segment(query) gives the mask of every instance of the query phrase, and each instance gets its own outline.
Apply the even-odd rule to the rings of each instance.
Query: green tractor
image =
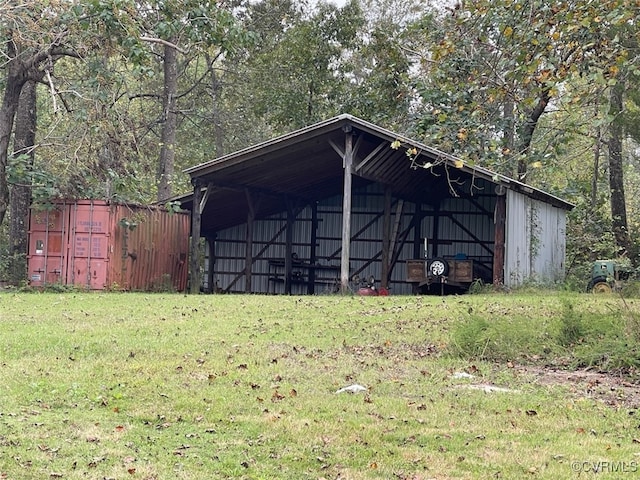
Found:
[[[593,263],[591,275],[591,279],[587,286],[587,292],[594,293],[609,293],[620,290],[624,281],[629,280],[633,270],[624,267],[611,260],[598,260]]]

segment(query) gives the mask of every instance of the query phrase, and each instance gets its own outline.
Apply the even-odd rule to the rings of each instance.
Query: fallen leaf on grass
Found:
[[[93,458],[91,462],[90,461],[88,465],[90,468],[94,468],[97,467],[98,464],[106,460],[106,457],[102,456],[104,457],[97,457]]]

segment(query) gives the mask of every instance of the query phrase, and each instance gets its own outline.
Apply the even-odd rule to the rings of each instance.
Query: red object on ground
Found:
[[[378,291],[374,288],[368,287],[360,287],[358,291],[358,295],[363,296],[377,296],[379,295]]]

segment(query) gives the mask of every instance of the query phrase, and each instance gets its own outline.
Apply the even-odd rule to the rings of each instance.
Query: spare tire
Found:
[[[449,275],[449,265],[447,260],[442,258],[437,257],[432,259],[428,262],[427,270],[430,275],[438,277],[445,276]]]

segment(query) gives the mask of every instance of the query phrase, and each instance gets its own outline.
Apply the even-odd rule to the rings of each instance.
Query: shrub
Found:
[[[530,318],[506,317],[495,316],[490,319],[483,318],[478,315],[472,315],[468,319],[462,320],[453,328],[449,353],[459,357],[476,360],[497,361],[527,361],[527,357],[543,357],[549,352],[549,334],[543,320],[539,322],[532,322]]]
[[[576,312],[572,304],[567,301],[563,301],[563,313],[560,319],[561,324],[558,339],[559,344],[564,347],[576,344],[580,341],[584,334],[584,328],[582,315]]]

